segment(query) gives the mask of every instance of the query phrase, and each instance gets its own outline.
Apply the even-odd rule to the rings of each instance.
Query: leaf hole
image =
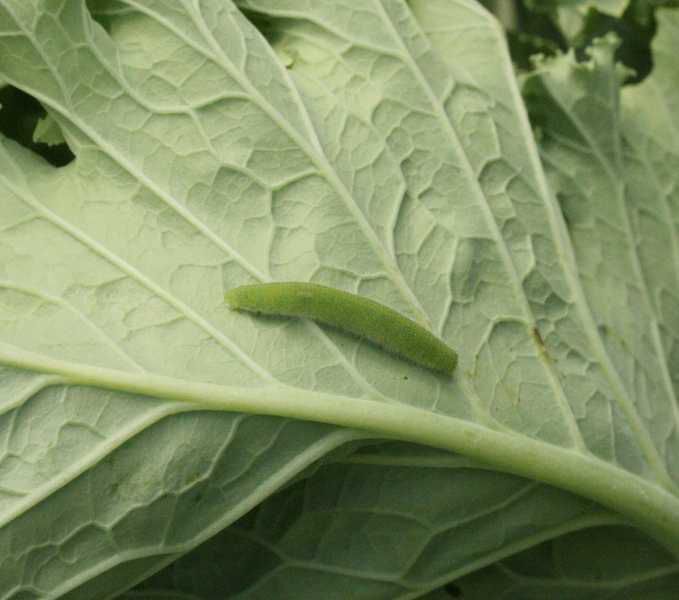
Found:
[[[55,167],[62,167],[73,161],[75,157],[64,141],[56,142],[61,138],[58,126],[49,116],[41,104],[34,98],[14,86],[7,85],[0,89],[0,134],[16,142],[27,149],[40,156]]]

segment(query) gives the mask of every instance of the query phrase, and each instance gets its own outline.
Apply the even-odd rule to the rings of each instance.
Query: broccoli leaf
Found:
[[[675,148],[652,137],[677,122],[673,92],[658,84],[629,98],[630,115],[619,109],[619,72],[612,63],[612,42],[599,42],[585,65],[568,56],[546,63],[526,85],[528,104],[542,135],[539,152],[497,22],[477,4],[466,0],[361,1],[229,0],[127,0],[87,4],[81,0],[0,0],[0,79],[42,103],[76,158],[57,169],[6,137],[0,139],[0,592],[5,596],[113,597],[146,578],[152,585],[197,563],[231,575],[231,594],[344,597],[414,597],[475,569],[565,533],[595,526],[631,525],[663,546],[662,559],[679,554],[679,410],[676,398],[677,275],[671,197]],[[233,313],[223,303],[223,291],[245,282],[310,280],[372,297],[427,326],[461,354],[452,379],[406,363],[372,346],[310,322]],[[199,569],[204,596],[224,590]],[[175,569],[148,578],[184,554]],[[382,447],[382,438],[406,443]]]

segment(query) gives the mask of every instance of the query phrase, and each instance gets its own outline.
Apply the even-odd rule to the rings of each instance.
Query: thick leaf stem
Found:
[[[396,439],[453,451],[501,470],[543,482],[593,500],[623,515],[660,542],[679,558],[679,499],[658,485],[580,451],[555,446],[516,434],[495,431],[474,423],[406,405],[388,405],[370,400],[320,393],[277,384],[250,388],[182,381],[157,375],[130,373],[56,360],[0,344],[0,363],[41,372],[60,375],[66,384],[89,386],[194,404],[196,408],[277,416],[325,423],[362,430],[381,438]]]

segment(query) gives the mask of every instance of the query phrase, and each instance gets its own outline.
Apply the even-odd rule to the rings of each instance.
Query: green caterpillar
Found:
[[[225,294],[226,303],[233,309],[275,315],[308,318],[367,339],[388,351],[405,358],[421,366],[452,375],[457,363],[457,354],[433,334],[397,312],[370,299],[321,285],[301,282],[246,285],[234,288]]]

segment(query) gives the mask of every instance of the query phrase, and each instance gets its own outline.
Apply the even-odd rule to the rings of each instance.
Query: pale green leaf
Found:
[[[367,449],[349,458],[323,466],[314,476],[276,495],[240,521],[137,588],[134,592],[163,595],[180,592],[203,598],[216,597],[217,589],[227,597],[267,598],[277,594],[277,590],[286,589],[288,597],[341,597],[349,588],[362,598],[411,598],[481,566],[567,532],[617,520],[592,504],[545,485],[483,469],[463,458],[406,446],[390,446]]]
[[[620,17],[628,7],[630,0],[555,0],[556,10],[556,21],[559,27],[567,38],[572,39],[580,34],[585,24],[588,12],[593,9],[598,11],[603,14]]]
[[[570,157],[564,166],[588,171],[584,189],[602,203],[587,205],[598,229],[588,237],[570,236],[546,180],[500,30],[493,18],[472,1],[247,0],[236,7],[226,0],[130,0],[100,4],[102,29],[79,0],[0,0],[0,77],[37,98],[53,116],[77,158],[70,166],[56,170],[10,141],[0,138],[0,425],[0,592],[5,595],[111,598],[220,533],[174,567],[207,587],[226,572],[241,597],[347,597],[414,597],[457,577],[563,533],[606,523],[629,523],[676,552],[679,545],[677,410],[669,347],[678,319],[660,302],[676,290],[676,274],[655,272],[635,244],[636,221],[624,229],[624,169],[616,107],[617,81],[605,43],[595,49],[596,64],[577,67],[569,57],[544,68],[534,97],[564,104],[566,133],[553,146],[567,145],[582,111],[588,114],[585,165]],[[460,365],[452,380],[410,365],[369,345],[307,322],[230,313],[223,303],[223,290],[246,282],[272,280],[312,280],[370,296],[420,321],[460,352]],[[370,450],[330,460],[351,442],[387,437],[457,453]],[[214,564],[216,579],[192,573],[211,550],[235,560]],[[246,550],[254,562],[230,572]]]
[[[47,115],[46,117],[39,120],[33,135],[33,140],[36,142],[40,142],[45,143],[51,146],[65,143],[62,133],[56,121],[51,116]]]

